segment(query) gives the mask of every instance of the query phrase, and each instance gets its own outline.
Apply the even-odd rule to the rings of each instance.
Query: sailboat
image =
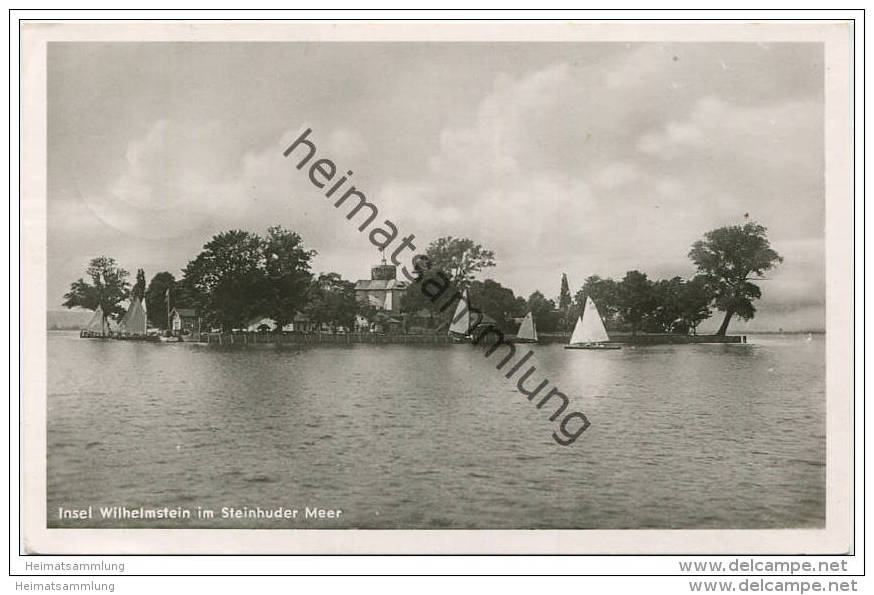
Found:
[[[99,304],[88,324],[80,332],[80,338],[102,338],[110,336],[110,328],[101,306]]]
[[[118,333],[117,338],[158,341],[158,336],[147,335],[147,316],[144,298],[140,298],[138,299],[133,299],[127,311],[119,324]]]
[[[605,341],[609,341],[609,337],[607,333],[602,320],[596,306],[588,295],[583,314],[578,319],[571,337],[569,344],[564,347],[568,349],[620,349],[620,345],[606,344]]]
[[[467,290],[465,290],[461,299],[458,303],[451,322],[448,332],[450,336],[457,340],[466,339],[470,339],[470,316]]]
[[[521,324],[515,340],[517,342],[536,343],[538,340],[536,327],[532,312],[528,312]]]

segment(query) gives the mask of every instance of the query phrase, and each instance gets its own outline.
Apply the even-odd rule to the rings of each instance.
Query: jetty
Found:
[[[419,334],[354,332],[340,333],[255,332],[239,331],[237,332],[208,332],[183,336],[183,341],[203,343],[214,345],[282,344],[324,344],[328,345],[357,344],[449,344],[453,342],[451,336],[445,333],[423,333]],[[746,343],[746,336],[694,335],[666,334],[649,334],[611,333],[610,340],[604,343],[630,345],[701,344],[733,344]],[[538,335],[538,343],[543,344],[559,343],[567,344],[571,336],[565,333],[543,333]],[[510,342],[517,342],[515,336],[507,334],[506,339]]]
[[[359,332],[337,333],[305,333],[285,332],[281,333],[263,332],[228,332],[218,333],[210,332],[196,335],[191,338],[185,337],[184,342],[193,341],[210,344],[221,345],[274,344],[354,344],[358,343],[375,344],[448,344],[452,341],[446,333],[404,334],[398,333],[386,334]]]

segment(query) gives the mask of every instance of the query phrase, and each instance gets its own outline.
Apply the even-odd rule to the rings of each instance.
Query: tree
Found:
[[[468,296],[470,307],[474,308],[491,317],[502,331],[509,333],[515,331],[515,326],[512,322],[513,318],[524,316],[526,308],[524,299],[520,301],[514,294],[512,290],[491,279],[483,281],[473,281],[470,285]],[[447,319],[454,315],[454,308],[444,311]]]
[[[557,324],[557,330],[568,331],[573,328],[575,321],[575,317],[573,314],[573,300],[569,290],[569,286],[566,273],[562,273],[560,292],[558,300],[558,307],[560,314]]]
[[[711,315],[709,304],[713,301],[714,295],[712,290],[708,285],[706,277],[699,275],[688,281],[681,286],[678,296],[679,317],[686,331],[697,334],[697,326]]]
[[[130,294],[132,299],[142,299],[144,296],[146,288],[145,275],[144,270],[140,268],[137,271],[135,284],[134,284]]]
[[[112,317],[117,320],[126,310],[119,304],[128,298],[130,285],[127,281],[129,273],[116,265],[116,261],[109,257],[101,256],[91,260],[85,274],[90,278],[91,282],[86,282],[81,278],[71,284],[70,291],[64,295],[65,300],[63,304],[67,308],[80,307],[96,310],[100,306],[106,318]]]
[[[149,322],[154,327],[164,329],[168,329],[168,310],[174,306],[174,298],[173,291],[175,284],[175,277],[169,272],[164,271],[156,274],[149,283],[145,293],[145,298]],[[168,291],[170,293],[168,302]]]
[[[631,326],[632,336],[636,334],[643,320],[652,313],[656,306],[656,302],[651,283],[645,274],[635,270],[627,272],[622,281],[617,285],[618,295],[619,314],[625,322]]]
[[[537,330],[546,333],[551,332],[555,332],[558,326],[561,313],[556,311],[554,300],[547,299],[540,291],[535,291],[528,297],[527,304],[527,310],[531,312],[534,318]],[[568,292],[568,300],[570,300],[569,291]]]
[[[681,277],[676,276],[670,279],[656,281],[651,285],[654,303],[645,323],[647,329],[656,332],[670,333],[674,331],[677,323],[681,318],[680,296],[685,282]]]
[[[312,321],[320,324],[324,323],[334,326],[343,326],[347,328],[353,328],[359,306],[355,296],[355,284],[345,280],[337,273],[322,273],[311,283],[308,293],[308,301],[305,311]]]
[[[304,309],[307,292],[311,284],[310,261],[317,253],[313,250],[305,250],[301,236],[295,232],[276,226],[268,229],[266,237],[263,242],[266,278],[270,293],[270,299],[266,301],[262,313],[275,319],[278,331],[287,323],[293,321],[295,314]]]
[[[614,329],[619,322],[617,319],[620,309],[619,284],[610,278],[604,279],[595,274],[586,279],[582,287],[575,296],[575,308],[572,308],[570,313],[571,329],[584,310],[586,297],[591,297],[596,304],[607,328]]]
[[[420,312],[427,311],[429,322],[429,327],[433,328],[435,325],[435,319],[439,317],[439,309],[438,304],[423,292],[423,287],[425,287],[428,279],[437,277],[440,272],[428,270],[422,272],[422,276],[419,282],[415,283],[411,283],[406,287],[401,303],[401,311],[407,315],[406,318],[419,316]]]
[[[570,308],[572,302],[566,273],[562,273],[560,293],[559,296],[558,305],[559,309],[564,310]]]
[[[467,289],[475,277],[476,273],[486,268],[495,266],[494,252],[467,238],[455,238],[448,236],[436,240],[431,243],[426,251],[431,269],[444,272],[456,288],[460,291]]]
[[[472,287],[476,273],[486,268],[495,266],[494,253],[469,239],[447,236],[431,242],[424,255],[419,256],[420,264],[416,265],[419,273],[419,281],[409,285],[402,301],[402,311],[408,314],[417,315],[422,311],[428,311],[430,320],[429,326],[433,328],[445,323],[453,316],[454,308],[446,309],[446,305],[451,297]],[[494,313],[477,305],[473,306],[496,319],[501,317],[500,312]],[[437,287],[442,287],[446,289],[434,294]],[[429,296],[425,290],[430,287],[432,292]]]
[[[262,240],[256,234],[235,230],[216,234],[203,248],[200,254],[184,268],[182,285],[195,306],[208,321],[218,324],[226,330],[242,326],[249,317],[260,314],[269,303],[270,297],[269,285],[265,272],[265,260]]]
[[[766,235],[767,228],[759,224],[750,222],[743,225],[727,226],[706,233],[703,240],[696,241],[689,252],[689,256],[714,293],[714,304],[725,316],[717,334],[725,335],[731,318],[736,315],[745,320],[753,318],[756,310],[752,302],[761,297],[761,289],[749,280],[751,275],[759,277],[782,261],[782,257],[772,249]]]

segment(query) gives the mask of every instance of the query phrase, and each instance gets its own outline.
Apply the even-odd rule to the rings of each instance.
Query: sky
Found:
[[[687,255],[692,243],[714,228],[753,220],[767,226],[771,245],[785,260],[763,283],[756,319],[731,325],[734,330],[816,330],[824,328],[824,212],[823,51],[820,43],[383,43],[367,42],[277,43],[50,43],[48,58],[48,304],[54,309],[94,256],[111,256],[132,273],[143,267],[148,278],[165,269],[176,276],[214,234],[233,228],[262,233],[273,224],[296,230],[317,253],[313,271],[336,271],[349,280],[366,279],[380,254],[282,152],[306,125],[320,157],[330,158],[389,220],[420,249],[441,236],[470,237],[496,252],[497,266],[484,273],[525,297],[537,289],[556,299],[564,271],[574,293],[589,274],[619,279],[634,268],[654,279],[695,274]],[[714,318],[700,326],[705,331],[719,325]]]

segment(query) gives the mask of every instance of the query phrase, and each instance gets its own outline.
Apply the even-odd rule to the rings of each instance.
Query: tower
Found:
[[[382,263],[375,265],[371,268],[371,280],[379,280],[388,281],[397,279],[397,268],[392,264],[387,264],[385,257],[383,252]]]

